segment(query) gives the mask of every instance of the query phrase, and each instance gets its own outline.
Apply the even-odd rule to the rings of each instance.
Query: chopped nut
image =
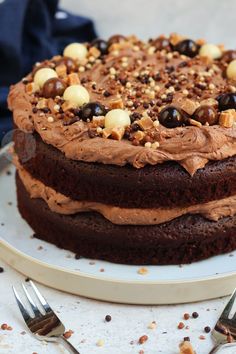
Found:
[[[31,95],[32,94],[39,90],[39,87],[36,83],[32,82],[27,84],[25,89],[26,89],[27,94]]]
[[[144,335],[140,337],[139,340],[139,344],[143,344],[144,343],[148,340],[148,336],[146,335]]]
[[[61,64],[57,66],[56,66],[55,70],[58,75],[58,76],[63,78],[66,77],[67,73],[67,69],[66,65],[62,63],[63,64]]]
[[[114,127],[112,130],[111,135],[113,139],[117,140],[121,140],[123,138],[125,130],[124,127]]]
[[[75,85],[80,84],[80,80],[78,74],[76,73],[72,73],[68,75],[67,80],[67,81],[69,85]]]
[[[195,353],[191,344],[189,341],[185,341],[181,343],[179,347],[180,349],[180,350],[179,354],[195,354]]]
[[[137,124],[144,130],[147,130],[153,128],[153,122],[151,118],[147,116],[142,118],[138,121],[137,120]]]
[[[227,109],[229,110],[222,111],[219,118],[219,124],[227,128],[231,128],[234,124],[236,121],[236,111],[233,109]]]
[[[148,273],[148,269],[143,267],[141,268],[139,268],[138,273],[138,274],[142,275],[146,275]]]

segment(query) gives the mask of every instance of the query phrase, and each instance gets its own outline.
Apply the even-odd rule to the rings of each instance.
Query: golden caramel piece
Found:
[[[171,33],[170,36],[170,43],[175,46],[175,45],[185,39],[186,39],[186,37],[178,34],[176,33]]]
[[[118,99],[111,100],[109,103],[110,110],[111,109],[122,109],[124,108],[124,104],[121,98],[116,98]]]
[[[143,139],[145,136],[144,132],[143,132],[140,130],[139,129],[136,133],[135,131],[134,138],[139,141],[143,140]]]
[[[193,119],[190,118],[189,121],[190,124],[197,127],[202,127],[202,123]]]
[[[42,109],[47,107],[47,99],[43,98],[39,99],[39,100],[36,106],[37,109]]]
[[[103,116],[93,116],[92,123],[94,127],[104,127],[105,121],[105,117]]]
[[[91,47],[89,50],[89,55],[95,57],[93,58],[97,58],[100,57],[101,53],[100,50],[99,50],[95,47]]]
[[[69,86],[73,85],[77,85],[80,84],[80,80],[78,74],[76,73],[72,73],[68,75],[67,80]]]
[[[121,140],[123,138],[125,130],[124,127],[116,127],[112,129],[111,135],[113,139],[117,140]]]
[[[219,125],[220,125],[227,128],[231,128],[234,124],[236,121],[236,111],[233,109],[227,109],[229,110],[222,111],[219,118]]]
[[[36,83],[32,82],[30,84],[29,82],[26,86],[26,90],[27,94],[31,95],[32,94],[39,90],[39,87]]]
[[[183,99],[178,102],[179,107],[190,115],[194,115],[193,114],[198,107],[199,107],[199,103],[190,99],[186,98],[187,99]]]
[[[153,128],[153,122],[151,118],[147,116],[142,118],[136,123],[144,130],[147,130]]]
[[[112,132],[112,128],[104,128],[102,132],[102,137],[105,138],[109,138],[107,137],[111,136]]]
[[[67,75],[67,68],[65,64],[61,64],[57,66],[56,66],[55,70],[58,76],[62,78],[65,78]]]
[[[70,101],[66,101],[62,104],[62,108],[64,112],[68,111],[69,110],[77,107],[78,106],[74,103]]]
[[[189,341],[185,341],[181,343],[179,347],[180,349],[180,350],[179,354],[195,354],[195,352],[190,342]]]

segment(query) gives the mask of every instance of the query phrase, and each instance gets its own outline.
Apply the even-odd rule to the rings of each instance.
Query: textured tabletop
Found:
[[[190,337],[197,354],[207,354],[213,344],[209,333],[205,333],[204,328],[208,326],[212,327],[226,302],[227,298],[191,304],[172,306],[138,306],[122,305],[100,302],[70,295],[39,285],[40,289],[65,325],[67,330],[75,331],[70,338],[71,342],[78,348],[81,354],[127,354],[131,353],[142,354],[178,354],[178,345],[184,337]],[[0,330],[0,354],[20,353],[29,354],[35,353],[40,354],[66,353],[62,347],[38,341],[29,335],[17,307],[10,287],[14,285],[19,289],[20,281],[25,281],[25,277],[15,271],[0,261],[0,266],[4,267],[4,272],[0,274],[0,286],[1,290],[0,307],[0,325],[4,323],[12,327],[12,330]],[[191,317],[187,320],[182,319],[185,312],[191,314],[196,311],[200,316],[195,319]],[[137,342],[142,335],[148,335],[148,340],[142,345]],[[229,349],[221,352],[228,354],[235,354],[236,350]],[[156,321],[157,327],[152,329],[148,328],[152,321]],[[187,328],[177,329],[179,322],[183,322]],[[105,321],[106,314],[112,317],[110,322]],[[99,342],[103,342],[103,346],[98,346]]]

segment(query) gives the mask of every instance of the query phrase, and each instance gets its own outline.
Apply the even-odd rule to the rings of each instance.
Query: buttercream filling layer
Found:
[[[236,196],[233,196],[219,200],[191,206],[178,208],[152,208],[148,209],[144,208],[122,208],[110,205],[95,202],[85,201],[75,201],[47,186],[40,181],[31,176],[17,161],[15,161],[21,181],[22,181],[31,198],[41,198],[46,202],[51,211],[61,214],[69,215],[78,213],[95,211],[103,215],[108,220],[114,224],[123,225],[155,225],[170,221],[185,214],[199,214],[208,219],[214,221],[216,221],[223,217],[235,216],[236,212]]]

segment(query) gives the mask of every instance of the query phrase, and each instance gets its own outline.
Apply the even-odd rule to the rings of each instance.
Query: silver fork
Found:
[[[30,331],[38,340],[42,340],[50,342],[56,342],[62,344],[70,353],[75,354],[80,354],[72,345],[63,335],[65,331],[65,327],[60,320],[53,311],[45,299],[41,294],[33,282],[30,279],[29,283],[31,286],[31,290],[41,306],[41,309],[36,305],[28,291],[22,282],[22,287],[27,299],[28,304],[32,311],[34,315],[32,317],[21,299],[14,286],[13,285],[13,290],[17,303],[22,315],[25,322]]]
[[[236,347],[236,311],[232,318],[229,318],[230,313],[233,307],[236,300],[236,289],[235,289],[229,301],[225,307],[212,332],[212,334],[213,338],[216,343],[215,347],[211,350],[209,354],[213,354],[217,353],[222,349],[228,347]],[[228,343],[231,342],[232,340],[232,343]]]

